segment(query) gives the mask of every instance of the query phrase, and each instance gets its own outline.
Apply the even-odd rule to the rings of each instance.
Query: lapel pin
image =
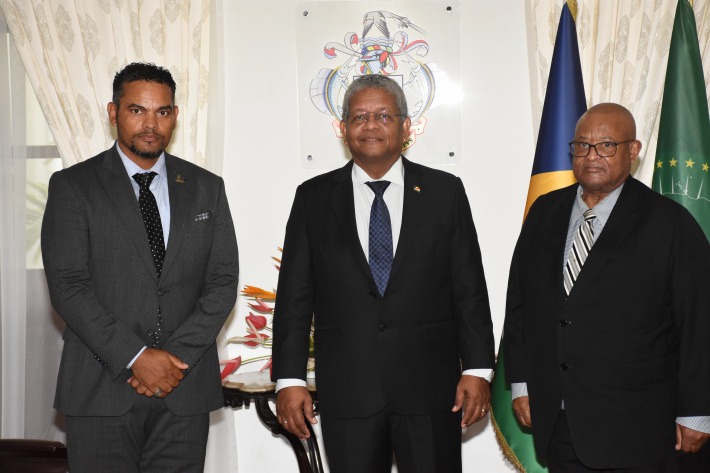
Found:
[[[178,174],[175,180],[175,182],[180,183],[185,183],[185,181],[182,177],[181,174]]]
[[[418,193],[422,192],[421,191],[420,187],[418,186],[414,186],[413,190]]]

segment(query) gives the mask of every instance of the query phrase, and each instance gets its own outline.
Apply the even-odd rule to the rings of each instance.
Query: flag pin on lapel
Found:
[[[178,174],[175,180],[175,182],[180,183],[185,183],[185,181],[181,176],[181,174]]]
[[[414,186],[413,190],[418,193],[422,192],[421,191],[420,187],[418,186]]]

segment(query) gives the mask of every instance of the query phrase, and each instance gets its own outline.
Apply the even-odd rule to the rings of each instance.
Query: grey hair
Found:
[[[404,115],[403,120],[408,116],[408,108],[406,98],[404,92],[397,82],[385,76],[377,74],[368,74],[355,79],[348,88],[344,97],[342,111],[342,120],[347,121],[350,110],[350,101],[353,95],[364,89],[380,89],[394,96],[398,109],[398,114]]]

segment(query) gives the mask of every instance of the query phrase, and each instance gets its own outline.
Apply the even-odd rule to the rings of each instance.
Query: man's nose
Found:
[[[379,127],[380,124],[375,117],[377,115],[373,112],[369,112],[365,114],[366,118],[365,126],[370,127]]]
[[[146,115],[145,113],[145,118],[143,124],[144,127],[148,129],[153,129],[157,128],[157,119],[154,114],[147,113]]]

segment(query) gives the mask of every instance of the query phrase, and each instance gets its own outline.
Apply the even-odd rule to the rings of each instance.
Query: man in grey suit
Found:
[[[118,141],[108,151],[52,175],[42,230],[42,251],[52,305],[67,324],[54,407],[67,416],[67,442],[71,473],[106,471],[203,471],[210,412],[223,406],[217,351],[215,340],[237,298],[238,254],[235,234],[222,179],[194,165],[164,152],[176,123],[179,108],[174,105],[175,83],[167,70],[152,64],[131,63],[114,77],[113,100],[107,107],[111,124],[117,127]]]

